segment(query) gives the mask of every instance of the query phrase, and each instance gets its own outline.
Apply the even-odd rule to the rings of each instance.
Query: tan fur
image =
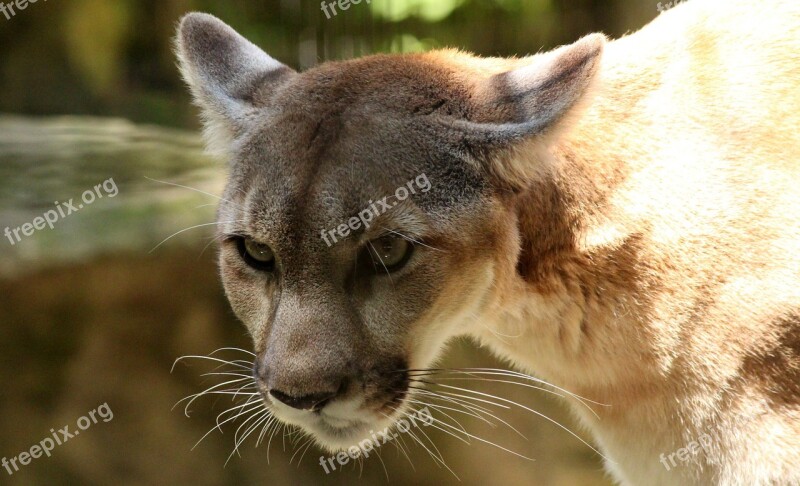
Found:
[[[606,406],[594,406],[599,418],[573,403],[575,411],[599,443],[615,480],[629,485],[800,485],[800,54],[800,3],[777,0],[767,6],[741,0],[691,0],[665,13],[641,31],[614,42],[594,34],[553,52],[522,59],[480,59],[453,50],[397,56],[380,56],[323,65],[301,74],[282,66],[212,16],[194,13],[183,20],[177,44],[183,71],[209,123],[209,143],[231,153],[231,176],[220,211],[221,271],[227,295],[255,341],[257,378],[272,412],[283,421],[300,425],[330,450],[342,449],[403,416],[413,395],[404,368],[429,368],[452,336],[471,335],[524,370]],[[319,230],[343,223],[366,205],[424,171],[433,187],[383,218],[381,224],[329,248],[320,241]],[[406,266],[390,277],[357,273],[353,259],[384,224],[420,243]],[[245,237],[270,247],[278,261],[273,272],[256,271],[246,265],[234,242]],[[334,400],[318,413],[284,405],[269,397],[275,389],[297,398],[336,391]],[[667,468],[661,461],[706,435],[710,444]]]
[[[552,148],[554,180],[534,187],[519,203],[520,230],[534,248],[523,256],[521,277],[508,264],[498,273],[496,298],[484,315],[495,324],[491,332],[476,327],[480,339],[524,368],[584,396],[611,405],[600,410],[600,419],[578,412],[616,463],[608,468],[625,484],[800,484],[800,188],[800,4],[782,1],[768,7],[740,1],[697,1],[670,10],[640,32],[606,46],[599,85],[588,110]],[[713,433],[712,453],[666,471],[658,455],[672,453],[708,431]],[[560,205],[539,204],[557,193]],[[542,230],[561,232],[541,239]],[[539,163],[519,157],[518,164]],[[519,336],[505,342],[499,335]]]

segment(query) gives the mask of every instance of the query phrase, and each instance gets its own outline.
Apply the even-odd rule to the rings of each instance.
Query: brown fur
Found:
[[[342,376],[363,386],[349,388],[330,406],[337,416],[375,427],[386,423],[373,410],[402,400],[386,369],[430,367],[450,337],[470,334],[518,366],[570,391],[610,406],[596,408],[600,418],[574,408],[609,457],[608,470],[623,484],[800,484],[800,191],[800,6],[789,0],[776,1],[767,9],[745,1],[694,0],[665,13],[640,32],[610,43],[595,35],[553,52],[520,60],[480,59],[453,51],[396,56],[375,56],[294,72],[265,55],[253,55],[245,41],[215,18],[194,15],[183,20],[178,47],[184,73],[208,119],[209,141],[231,155],[231,178],[220,213],[223,235],[243,234],[273,248],[280,266],[273,276],[250,271],[230,243],[222,246],[221,267],[228,297],[253,336],[266,395],[271,386],[301,394],[337,387]],[[434,190],[385,215],[383,223],[419,242],[409,263],[391,279],[353,275],[353,255],[376,235],[374,227],[328,249],[319,241],[319,229],[333,227],[419,173],[427,173]],[[335,435],[324,421],[273,404],[279,418],[303,426],[328,447],[341,448],[361,435]],[[668,471],[659,460],[707,433],[712,444]]]

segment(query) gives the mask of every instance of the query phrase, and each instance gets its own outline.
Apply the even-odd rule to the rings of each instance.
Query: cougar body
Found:
[[[211,15],[189,14],[181,23],[177,43],[182,71],[203,113],[209,147],[229,158],[230,181],[220,208],[221,272],[229,301],[254,338],[256,375],[266,403],[280,420],[299,425],[329,449],[344,449],[409,412],[414,370],[431,367],[451,337],[468,334],[524,371],[606,406],[594,406],[596,417],[574,400],[573,408],[608,458],[607,469],[622,484],[800,485],[800,2],[780,0],[764,5],[738,0],[692,0],[662,14],[641,31],[612,42],[597,33],[550,52],[518,59],[483,59],[452,50],[364,58],[323,64],[300,74],[273,59]],[[366,208],[422,175],[431,185],[360,224],[352,223]],[[350,235],[330,245],[319,233],[339,227]]]

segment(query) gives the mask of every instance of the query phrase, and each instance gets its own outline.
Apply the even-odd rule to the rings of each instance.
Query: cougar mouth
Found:
[[[275,417],[285,423],[299,427],[309,433],[324,447],[334,450],[340,450],[354,445],[361,440],[369,438],[374,431],[387,428],[404,416],[407,406],[406,399],[410,391],[410,383],[408,373],[402,369],[388,373],[376,373],[372,376],[381,378],[382,384],[363,382],[359,388],[363,392],[358,394],[352,392],[334,400],[319,409],[299,410],[290,407],[262,392],[262,399]]]
[[[345,448],[353,445],[362,439],[368,436],[370,430],[378,427],[379,421],[373,424],[360,420],[354,420],[343,422],[336,419],[332,421],[328,418],[321,417],[318,423],[311,427],[313,435],[321,442],[326,445],[331,445],[336,448]]]
[[[287,411],[272,406],[272,412],[276,418],[286,423],[300,428],[312,436],[323,447],[333,451],[344,450],[357,444],[364,439],[369,439],[375,431],[391,427],[398,417],[403,417],[403,412],[399,411],[394,414],[381,414],[381,412],[358,409],[347,415],[332,414],[324,410],[319,412],[309,411]]]

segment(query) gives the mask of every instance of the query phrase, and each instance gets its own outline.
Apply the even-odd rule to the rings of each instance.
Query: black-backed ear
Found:
[[[484,123],[460,119],[450,119],[445,121],[452,136],[456,137],[461,148],[468,150],[471,156],[489,165],[490,170],[512,185],[518,185],[531,172],[525,168],[516,166],[513,160],[514,150],[526,141],[537,140],[546,145],[549,136],[555,136],[568,121],[570,114],[578,111],[582,101],[588,101],[590,89],[597,76],[606,39],[603,34],[591,34],[574,43],[531,58],[530,63],[514,70],[494,75],[481,84],[477,96],[492,123]]]
[[[295,73],[292,69],[277,61],[214,16],[201,13],[190,13],[181,18],[176,39],[176,51],[182,76],[190,88],[196,104],[201,108],[205,129],[206,142],[210,151],[219,154],[227,153],[234,138],[243,129],[248,118],[258,110],[269,93]]]

